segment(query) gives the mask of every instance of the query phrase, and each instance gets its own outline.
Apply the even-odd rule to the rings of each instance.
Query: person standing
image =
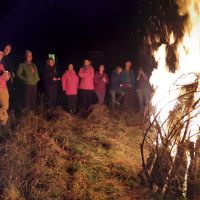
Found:
[[[121,66],[117,66],[115,70],[113,72],[111,76],[110,92],[111,100],[111,107],[114,108],[116,104],[120,106],[121,105],[121,101],[124,96],[124,91],[122,90],[121,77],[122,72],[122,68]]]
[[[8,91],[6,82],[8,81],[10,77],[10,73],[7,71],[5,69],[3,64],[0,64],[0,121],[1,125],[6,125],[8,120],[8,115],[7,111],[9,107],[9,93]],[[0,55],[0,62],[2,61],[4,54],[1,50]]]
[[[106,87],[109,82],[109,80],[107,74],[105,72],[105,67],[104,65],[100,65],[99,70],[95,73],[94,77],[94,81],[95,91],[97,95],[98,99],[98,104],[102,105],[104,102],[106,91]]]
[[[48,108],[52,108],[56,107],[57,103],[58,93],[58,80],[59,82],[60,78],[58,78],[56,69],[55,64],[55,60],[53,58],[49,58],[46,63],[46,66],[44,72],[44,82],[45,92],[47,99],[47,104]]]
[[[74,68],[73,64],[69,64],[67,69],[62,78],[62,88],[65,93],[67,97],[68,105],[68,112],[71,114],[76,114],[78,110],[77,89],[78,90],[79,79],[74,69]]]
[[[4,55],[2,61],[3,66],[4,64],[4,69],[9,72],[10,76],[10,78],[7,82],[7,86],[9,94],[10,98],[9,96],[10,103],[9,103],[12,108],[13,108],[14,104],[14,94],[15,90],[14,85],[14,78],[15,78],[13,62],[11,55],[12,50],[12,46],[9,44],[7,44],[4,49],[3,53]]]
[[[136,83],[136,78],[134,73],[132,69],[132,63],[131,61],[127,61],[125,64],[125,68],[122,73],[121,81],[122,87],[125,93],[124,106],[126,106],[128,108],[132,108],[133,106],[133,93],[135,89]]]
[[[20,64],[17,71],[17,77],[23,82],[24,86],[24,103],[25,109],[30,110],[34,109],[36,105],[37,97],[37,83],[38,83],[40,79],[36,65],[32,62],[33,59],[32,52],[28,50],[25,53],[25,62]]]
[[[2,61],[1,61],[4,66],[4,67],[7,72],[8,70],[11,76],[14,71],[13,63],[11,57],[12,46],[9,44],[7,44],[4,49],[3,54],[4,54],[3,57]]]
[[[78,74],[80,78],[79,90],[80,96],[80,105],[83,112],[87,112],[89,107],[93,104],[94,90],[94,69],[91,65],[91,63],[89,60],[85,60],[84,63],[83,67],[81,67]]]
[[[144,68],[140,68],[138,72],[137,80],[137,84],[136,91],[138,96],[139,102],[139,106],[141,114],[142,113],[144,113],[149,103],[150,99],[150,87],[148,78],[143,69]]]

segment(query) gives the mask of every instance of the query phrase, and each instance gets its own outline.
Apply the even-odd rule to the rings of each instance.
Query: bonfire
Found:
[[[166,199],[179,199],[187,197],[189,199],[200,199],[199,185],[200,171],[200,157],[199,155],[200,149],[200,86],[199,82],[200,78],[200,66],[199,62],[200,54],[200,0],[176,0],[179,7],[179,15],[188,17],[184,25],[184,34],[182,38],[175,38],[173,32],[167,37],[168,44],[162,44],[153,53],[154,57],[158,64],[158,68],[153,71],[150,81],[154,88],[154,95],[152,99],[152,108],[149,114],[149,124],[145,133],[143,141],[141,145],[141,149],[143,160],[143,174],[145,179],[153,190],[164,195]],[[167,46],[174,45],[176,52],[177,63],[175,72],[170,71],[166,61],[167,57]],[[150,151],[149,158],[150,159],[146,160],[143,151],[144,147],[148,147]]]

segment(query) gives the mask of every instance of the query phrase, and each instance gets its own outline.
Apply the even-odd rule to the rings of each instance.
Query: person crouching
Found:
[[[74,69],[73,64],[69,64],[67,69],[62,78],[62,88],[65,93],[67,97],[68,105],[68,112],[71,114],[76,114],[78,110],[77,89],[78,90],[79,79]]]
[[[8,116],[7,109],[8,111],[9,105],[9,95],[6,82],[10,79],[10,75],[8,71],[5,71],[4,66],[3,64],[0,64],[0,105],[1,103],[0,112],[0,121],[1,125],[6,125],[9,117]],[[3,57],[3,52],[0,52],[0,63]]]

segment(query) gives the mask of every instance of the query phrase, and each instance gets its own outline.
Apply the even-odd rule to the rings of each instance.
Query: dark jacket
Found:
[[[4,65],[5,70],[10,72],[11,73],[15,72],[14,71],[14,68],[11,56],[9,55],[7,56],[5,55],[2,60],[2,64]]]
[[[121,78],[121,83],[123,86],[124,87],[128,87],[134,89],[135,89],[136,85],[136,78],[134,73],[133,70],[129,70],[128,72],[124,70],[122,73]]]
[[[115,71],[114,70],[111,76],[111,78],[110,89],[115,91],[119,89],[121,84],[121,78],[122,80],[121,74],[119,74]]]
[[[53,78],[57,78],[58,77],[57,72],[55,67],[46,66],[44,72],[43,79],[45,86],[46,90],[48,88],[57,87],[57,81],[54,81]]]

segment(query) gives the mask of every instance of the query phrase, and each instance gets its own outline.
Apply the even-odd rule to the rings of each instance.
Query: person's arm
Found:
[[[65,86],[66,82],[66,72],[62,77],[62,90],[65,91],[66,89],[66,84]]]
[[[79,73],[79,77],[84,78],[88,76],[90,72],[88,71],[90,70],[85,70],[82,68],[80,69],[78,75]]]
[[[102,81],[101,75],[100,77],[98,73],[95,73],[94,76],[94,83],[96,84],[100,82],[101,81]]]
[[[21,65],[19,65],[17,72],[17,77],[22,81],[26,81],[26,77],[24,75],[24,67],[21,63]]]
[[[79,72],[80,73],[78,73],[81,78],[90,77],[94,77],[94,70],[95,69],[91,68],[84,70],[82,67]]]
[[[137,77],[137,81],[139,81],[140,80],[141,72],[139,72]]]
[[[36,82],[39,82],[40,80],[39,72],[37,67],[34,63],[35,72],[36,80]]]
[[[105,79],[105,83],[108,84],[109,84],[109,79],[107,75],[108,74],[105,74],[104,79]]]
[[[79,78],[76,74],[76,78],[77,82],[76,81],[77,85],[77,90],[79,86]]]

